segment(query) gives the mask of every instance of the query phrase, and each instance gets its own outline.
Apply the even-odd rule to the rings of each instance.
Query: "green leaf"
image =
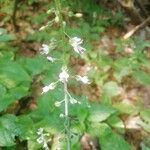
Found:
[[[99,132],[100,134],[99,139],[100,145],[102,150],[132,150],[130,145],[123,139],[124,138],[120,136],[112,131],[110,127],[106,124],[103,123],[99,125]]]
[[[37,75],[44,71],[45,69],[46,71],[48,61],[44,58],[40,56],[37,56],[33,58],[21,58],[18,62],[29,72],[32,76]]]
[[[105,120],[113,114],[116,113],[116,110],[113,108],[109,106],[105,105],[98,105],[94,104],[96,105],[91,105],[91,109],[89,111],[89,115],[88,120],[91,122],[101,122]]]
[[[3,98],[6,93],[6,88],[2,85],[0,83],[0,88],[1,98]]]
[[[2,127],[0,127],[0,146],[3,146],[1,147],[6,146],[11,146],[15,145],[14,139],[14,135],[11,134],[10,131]]]
[[[146,73],[143,71],[134,71],[133,73],[133,77],[140,83],[144,85],[150,85],[150,76]]]
[[[150,110],[147,109],[140,112],[140,117],[146,122],[150,124]]]
[[[0,35],[0,42],[4,42],[11,41],[15,39],[15,36],[11,35]]]
[[[1,96],[0,103],[0,111],[2,111],[7,108],[10,104],[18,100],[23,97],[28,95],[29,94],[28,89],[28,87],[20,86],[15,88],[10,89],[6,94],[5,92],[5,96],[4,94],[2,98]]]
[[[120,110],[118,111],[122,114],[130,114],[135,115],[139,113],[139,109],[138,105],[137,107],[130,103],[118,102],[120,103],[114,103],[113,106],[115,108],[118,110]]]
[[[118,86],[116,82],[111,81],[106,83],[105,83],[103,87],[103,91],[104,95],[108,95],[106,96],[111,97],[119,95],[121,91],[119,90],[121,90],[119,86]]]
[[[18,121],[16,117],[13,115],[8,114],[4,115],[4,116],[0,118],[0,146],[11,146],[15,145],[15,137],[20,135],[22,131],[20,129],[18,125]]]
[[[7,51],[2,50],[4,51],[0,51],[0,59],[7,60],[13,60],[15,56],[14,53],[15,52],[9,51],[5,50]]]
[[[113,128],[115,128],[119,133],[123,133],[126,131],[124,129],[125,127],[123,122],[118,116],[114,115],[112,116],[111,116],[107,119],[107,123]]]
[[[11,61],[7,61],[1,60],[0,63],[0,83],[4,85],[5,87],[9,88],[13,88],[18,85],[20,84],[25,85],[29,84],[31,82],[31,78],[30,77],[27,73],[20,65],[16,63]]]

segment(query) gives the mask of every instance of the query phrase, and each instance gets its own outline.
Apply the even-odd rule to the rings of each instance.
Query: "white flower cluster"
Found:
[[[68,73],[68,69],[66,67],[62,67],[62,69],[60,70],[62,70],[59,75],[59,79],[55,82],[53,82],[47,85],[42,88],[42,94],[45,93],[46,93],[50,90],[56,89],[55,88],[58,82],[60,82],[64,83],[68,82],[69,78],[70,77]],[[82,82],[84,84],[90,84],[90,82],[87,76],[83,76],[83,77],[79,75],[76,75],[75,78],[76,80]]]
[[[55,49],[57,45],[56,44],[56,40],[52,38],[50,41],[50,44],[49,45],[45,44],[42,44],[42,47],[39,49],[41,54],[44,55],[46,55],[47,60],[51,62],[54,62],[56,59],[50,56],[48,56],[51,51]]]
[[[64,68],[63,66],[62,71],[59,75],[59,81],[64,82],[62,83],[68,82],[69,74],[68,75],[68,70],[65,66]]]
[[[62,66],[61,71],[58,76],[58,80],[47,85],[42,88],[42,94],[46,93],[50,90],[54,90],[58,83],[62,83],[63,84],[64,92],[64,99],[60,101],[56,101],[55,104],[56,107],[60,107],[63,102],[65,106],[65,113],[60,115],[60,117],[67,116],[68,116],[68,103],[73,104],[80,104],[80,102],[71,96],[71,95],[68,91],[67,86],[67,82],[68,82],[71,77],[72,79],[72,77],[78,81],[82,82],[84,84],[90,84],[90,82],[87,76],[82,76],[78,75],[70,77],[67,67],[63,67]],[[67,35],[69,38],[69,43],[73,48],[76,53],[81,54],[86,50],[86,49],[81,46],[82,43],[83,45],[83,40],[81,38],[75,37],[71,38]],[[43,44],[41,49],[40,50],[42,55],[46,55],[48,60],[52,62],[53,62],[56,60],[50,56],[48,56],[50,51],[55,48],[54,41],[53,42],[52,40],[50,45]]]
[[[85,50],[87,50],[80,45],[84,42],[83,41],[82,39],[77,37],[72,37],[74,38],[70,38],[69,41],[70,44],[73,48],[76,53],[81,54],[82,54]]]
[[[42,145],[45,150],[49,150],[48,144],[47,143],[46,136],[48,136],[48,134],[44,133],[44,129],[43,128],[39,128],[37,132],[38,136],[39,136],[37,140],[37,141],[39,144],[43,144]]]

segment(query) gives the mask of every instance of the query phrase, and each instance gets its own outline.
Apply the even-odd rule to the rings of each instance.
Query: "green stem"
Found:
[[[63,64],[65,67],[66,64],[66,60],[67,62],[65,55],[65,54],[67,50],[67,44],[65,42],[65,33],[64,35],[65,31],[65,27],[63,19],[61,12],[61,4],[60,0],[55,0],[56,10],[57,8],[57,14],[59,18],[60,24],[60,30],[62,43],[63,51]]]
[[[69,109],[68,105],[69,103],[68,96],[67,92],[68,93],[67,87],[67,83],[65,81],[64,86],[65,99],[64,97],[65,103],[65,128],[67,135],[67,150],[70,150],[71,148],[70,133],[70,124],[69,113]]]
[[[58,15],[60,23],[60,30],[61,34],[62,46],[61,46],[63,49],[63,65],[66,65],[66,61],[67,61],[65,56],[66,56],[65,54],[67,50],[67,44],[65,42],[65,27],[63,19],[61,12],[61,4],[60,0],[55,0],[56,10],[57,8],[57,14],[55,15]],[[70,126],[69,111],[69,102],[67,92],[68,92],[67,89],[67,84],[66,82],[64,83],[64,87],[65,99],[64,97],[65,103],[65,128],[67,136],[67,150],[71,150],[70,132]]]

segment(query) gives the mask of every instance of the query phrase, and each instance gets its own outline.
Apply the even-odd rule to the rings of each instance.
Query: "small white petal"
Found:
[[[43,128],[39,128],[37,132],[38,135],[43,134],[44,129]]]
[[[75,104],[79,102],[75,99],[73,98],[70,98],[70,102],[71,104]]]
[[[50,86],[46,86],[42,88],[42,94],[45,93],[46,93],[50,90],[49,87]]]
[[[59,81],[63,82],[63,83],[68,81],[69,76],[67,68],[62,68],[62,71],[59,75]]]
[[[40,53],[44,55],[45,53],[47,55],[49,52],[49,46],[46,44],[42,44],[42,48],[40,48]]]
[[[76,78],[77,81],[80,81],[85,84],[90,84],[90,82],[87,76],[83,76],[83,77],[79,75],[77,75]]]
[[[81,46],[81,45],[83,42],[83,40],[77,37],[72,37],[74,38],[70,38],[69,41],[70,44],[73,48],[76,53],[80,54],[81,53],[82,54],[86,49]]]
[[[37,141],[39,144],[43,143],[43,140],[40,136],[37,140]]]
[[[47,56],[47,59],[51,62],[53,63],[56,59],[50,56]]]
[[[55,89],[56,85],[56,82],[53,82],[48,85],[43,87],[42,90],[42,94],[45,93],[46,93],[50,90],[51,90]]]

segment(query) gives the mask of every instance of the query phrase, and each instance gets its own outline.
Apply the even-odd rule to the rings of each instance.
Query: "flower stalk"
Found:
[[[69,103],[67,87],[67,80],[63,80],[65,81],[62,81],[64,88],[64,92],[65,96],[64,94],[65,111],[65,127],[67,138],[67,150],[71,150],[70,132],[70,126],[69,111]],[[64,47],[63,52],[63,61],[64,67],[66,62],[65,53],[67,49],[65,42],[65,25],[62,17],[61,10],[61,4],[60,0],[55,0],[56,10],[57,8],[57,14],[59,19],[60,25],[61,36],[62,44],[63,49]],[[69,75],[68,76],[69,78]]]

